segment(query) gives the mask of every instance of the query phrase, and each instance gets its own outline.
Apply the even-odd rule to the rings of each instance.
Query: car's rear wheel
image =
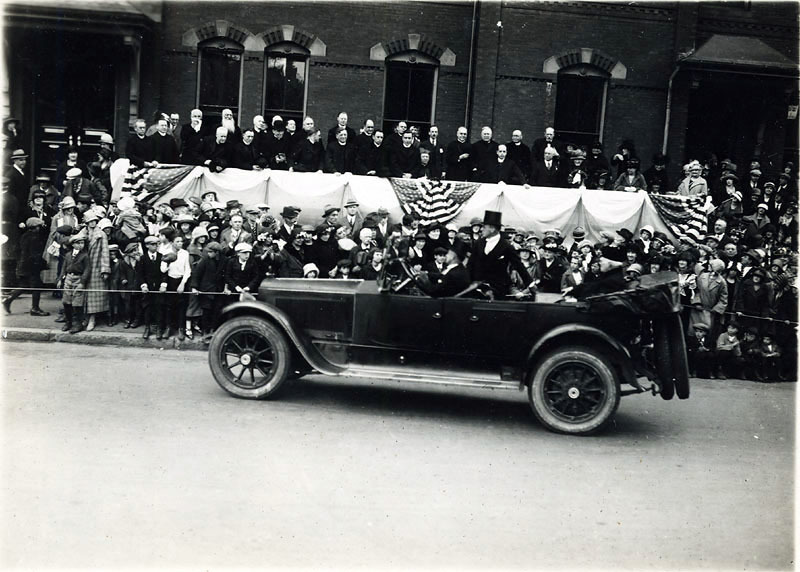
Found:
[[[211,370],[217,383],[224,389],[235,396],[247,398],[264,398],[273,397],[283,385],[287,378],[290,370],[291,354],[289,345],[283,332],[268,321],[253,317],[237,317],[226,322],[215,332],[209,347],[209,361]]]
[[[591,434],[601,429],[611,419],[619,404],[620,388],[612,366],[608,360],[596,350],[581,346],[571,346],[556,350],[546,355],[536,366],[529,388],[529,400],[535,416],[548,429],[556,432],[580,435]]]

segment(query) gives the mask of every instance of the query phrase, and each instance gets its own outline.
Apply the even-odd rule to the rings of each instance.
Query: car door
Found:
[[[442,351],[461,355],[494,357],[513,360],[530,349],[530,341],[526,333],[530,328],[528,316],[532,304],[516,301],[493,301],[462,298],[445,298],[443,302],[443,312],[444,328],[442,346]]]
[[[356,320],[357,344],[427,352],[435,352],[439,350],[443,333],[442,300],[425,296],[415,296],[384,292],[377,292],[373,294],[359,294],[356,311]]]

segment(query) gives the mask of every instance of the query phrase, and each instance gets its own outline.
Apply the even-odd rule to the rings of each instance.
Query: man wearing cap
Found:
[[[509,293],[511,285],[511,278],[509,274],[509,267],[518,272],[521,277],[527,276],[527,271],[521,262],[515,249],[500,234],[502,213],[495,211],[485,211],[481,233],[481,238],[475,242],[472,248],[469,267],[471,279],[475,281],[488,283],[495,296],[504,296]],[[532,282],[528,288],[533,289],[534,285]]]
[[[252,245],[245,243],[238,243],[235,248],[235,255],[228,259],[225,267],[224,274],[225,283],[224,288],[224,293],[228,294],[235,293],[256,293],[261,280],[261,274],[259,270],[257,262],[252,258]]]
[[[339,224],[345,227],[349,238],[357,237],[364,222],[363,217],[358,209],[359,203],[354,199],[349,199],[344,206],[344,212],[340,213]]]
[[[243,229],[243,225],[244,221],[242,215],[238,214],[234,214],[230,219],[230,226],[221,232],[219,243],[222,245],[222,252],[227,256],[231,256],[238,244],[246,243],[252,245],[253,239],[253,235]]]
[[[532,165],[532,172],[530,184],[534,186],[547,187],[557,187],[562,186],[562,171],[557,158],[558,154],[554,147],[549,147],[543,150],[543,159],[538,159],[534,158]]]
[[[9,192],[15,197],[20,205],[27,204],[27,197],[30,184],[25,170],[27,163],[28,155],[21,149],[15,149],[11,155],[11,162],[12,166],[7,170]]]
[[[248,233],[255,237],[265,230],[261,227],[261,223],[263,216],[262,211],[254,205],[245,209],[245,218],[242,228]]]
[[[277,238],[287,243],[291,241],[291,236],[297,222],[298,217],[301,210],[299,207],[291,206],[285,206],[281,213],[282,222],[277,233]]]
[[[43,256],[48,237],[44,221],[36,217],[28,217],[25,223],[26,230],[20,240],[16,271],[18,282],[21,286],[32,289],[31,294],[32,299],[30,312],[31,316],[48,316],[49,312],[44,312],[40,307],[40,301],[42,284],[40,274],[46,266]],[[24,293],[23,290],[14,290],[1,301],[7,314],[11,313],[11,302]]]
[[[84,247],[87,237],[85,229],[69,238],[69,243],[71,248],[67,251],[58,281],[63,287],[62,298],[65,320],[62,330],[74,334],[80,332],[83,328],[82,319],[85,300],[85,289],[88,282],[91,269],[88,253]]]
[[[145,327],[142,338],[146,339],[150,338],[153,320],[157,322],[158,333],[162,338],[166,325],[166,317],[163,311],[161,293],[166,292],[167,286],[166,269],[162,267],[162,255],[158,251],[159,239],[154,236],[147,236],[144,240],[146,250],[136,267],[136,279],[135,283],[142,294],[142,300],[143,322]]]

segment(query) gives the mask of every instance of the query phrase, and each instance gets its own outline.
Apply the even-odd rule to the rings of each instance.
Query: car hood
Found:
[[[317,279],[295,278],[267,278],[262,281],[259,287],[259,299],[264,294],[277,291],[291,291],[301,293],[347,294],[346,295],[354,294],[364,282],[363,280],[353,279]]]

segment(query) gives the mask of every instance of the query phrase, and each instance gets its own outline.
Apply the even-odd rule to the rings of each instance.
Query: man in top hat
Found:
[[[340,225],[345,227],[348,233],[348,238],[358,237],[358,234],[364,222],[363,217],[358,209],[359,203],[354,199],[349,199],[344,206],[344,212],[340,214],[339,223]]]
[[[29,187],[29,181],[27,173],[25,172],[28,156],[22,149],[15,149],[11,155],[11,166],[7,171],[9,191],[17,200],[21,206],[27,203],[27,199]]]
[[[523,277],[528,273],[512,245],[500,235],[502,213],[486,210],[484,216],[480,239],[475,242],[472,248],[470,259],[470,274],[473,281],[484,282],[488,283],[495,296],[504,296],[509,293],[511,285],[511,278],[508,270],[509,266]],[[529,288],[533,289],[535,284],[531,283]]]
[[[290,206],[285,206],[281,213],[282,224],[281,224],[277,234],[277,238],[287,243],[291,241],[292,233],[297,223],[298,216],[301,211],[300,207]]]

